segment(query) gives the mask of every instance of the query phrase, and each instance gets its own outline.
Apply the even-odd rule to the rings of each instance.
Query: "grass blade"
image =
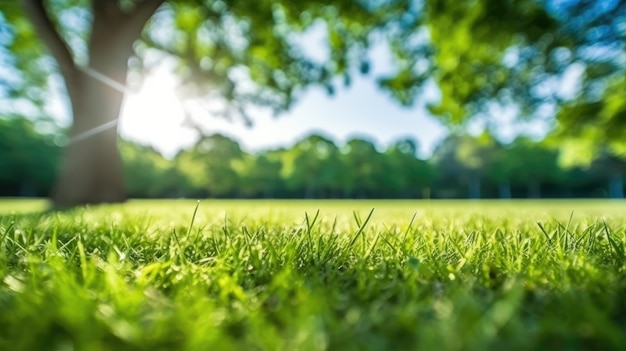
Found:
[[[199,199],[196,204],[196,206],[194,210],[190,224],[187,233],[187,235],[188,237],[191,232],[191,230],[193,226],[196,216],[199,206],[200,202]]]
[[[319,214],[319,208],[316,212],[314,217],[312,221],[309,220],[309,217],[307,212],[305,212],[305,219],[307,227],[307,234],[309,241],[310,245],[313,246],[312,231],[312,229],[316,222],[318,218]]]
[[[539,227],[546,238],[550,246],[553,246],[552,241],[550,237],[547,233],[543,226],[540,222],[536,222],[536,223]]]
[[[623,260],[624,258],[624,253],[622,245],[618,245],[618,243],[613,239],[609,229],[605,221],[603,219],[603,225],[605,230],[606,236],[616,255],[618,259]]]
[[[417,212],[414,212],[414,213],[406,230],[403,236],[402,241],[403,242],[405,241],[408,234],[413,224],[417,214]]]
[[[362,225],[359,226],[359,228],[354,236],[348,246],[348,248],[351,248],[359,237],[360,237],[367,224],[371,218],[374,211],[374,208],[372,208]],[[357,217],[355,214],[355,218]]]
[[[355,221],[357,225],[357,227],[361,227],[361,220],[359,214],[355,211],[353,211],[353,216]]]

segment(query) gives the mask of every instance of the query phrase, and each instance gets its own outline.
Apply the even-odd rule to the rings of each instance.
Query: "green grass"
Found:
[[[626,240],[626,203],[603,201],[498,202],[270,201],[202,201],[196,211],[195,201],[133,201],[126,204],[42,213],[45,203],[37,200],[7,200],[0,203],[0,350],[549,350],[626,349],[626,285],[624,244]]]

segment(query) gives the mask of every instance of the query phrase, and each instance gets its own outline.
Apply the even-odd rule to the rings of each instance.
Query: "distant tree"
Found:
[[[487,170],[487,179],[498,187],[498,197],[504,199],[508,199],[512,197],[511,182],[517,170],[523,162],[523,160],[517,159],[515,154],[511,152],[509,147],[500,144],[496,144],[494,149],[492,158]]]
[[[151,147],[141,145],[125,140],[121,140],[119,144],[123,165],[123,169],[128,192],[130,196],[139,198],[172,197],[180,196],[184,187],[184,179],[176,170],[173,162],[167,160],[158,152]]]
[[[607,184],[607,196],[610,198],[619,199],[624,198],[624,179],[626,176],[626,158],[622,157],[618,155],[612,154],[606,150],[600,153],[591,163],[589,171],[593,178],[599,179]]]
[[[289,151],[284,154],[284,166],[282,173],[290,189],[301,193],[306,198],[325,197],[332,193],[336,185],[336,179],[341,176],[341,165],[339,161],[339,152],[337,147],[332,140],[317,134],[313,134],[296,143]]]
[[[542,196],[541,186],[549,183],[556,184],[567,180],[567,173],[558,165],[558,150],[548,147],[540,141],[535,141],[521,135],[508,145],[504,145],[498,148],[495,153],[489,171],[489,175],[490,179],[498,184],[500,196],[506,198],[511,196],[511,187],[521,187],[525,188],[525,196],[529,198],[538,198]]]
[[[39,120],[36,124],[32,121],[18,116],[13,115],[0,117],[0,195],[25,196],[40,196],[48,194],[55,180],[57,172],[57,167],[60,156],[59,136],[60,130],[52,121]],[[37,130],[38,125],[45,127],[48,131]]]
[[[343,148],[341,156],[342,162],[347,172],[343,180],[343,187],[345,195],[352,197],[379,197],[383,195],[380,188],[385,189],[386,172],[383,155],[379,152],[371,141],[363,138],[354,138],[349,140]]]
[[[444,180],[447,179],[467,186],[467,196],[472,199],[477,199],[481,197],[481,185],[483,178],[487,175],[490,163],[494,155],[494,146],[496,142],[489,134],[485,133],[481,137],[475,138],[469,135],[457,135],[453,134],[447,137],[435,150],[433,156],[433,161],[438,169]]]
[[[244,156],[244,152],[237,142],[221,134],[212,134],[214,135],[204,136],[190,149],[180,152],[175,159],[176,165],[180,172],[185,176],[190,187],[189,191],[195,196],[223,197],[236,195],[238,192],[238,188],[240,180],[236,171],[236,163],[241,161]]]
[[[453,134],[447,137],[438,144],[433,152],[433,154],[429,161],[437,171],[438,177],[435,183],[435,195],[439,197],[465,197],[466,193],[462,196],[458,188],[460,183],[459,175],[466,172],[464,165],[457,160],[456,151],[458,147],[459,137]]]
[[[531,198],[540,198],[542,194],[541,189],[543,184],[560,181],[563,174],[558,162],[558,151],[553,149],[548,148],[542,143],[523,137],[518,137],[510,146],[509,155],[518,162],[511,180],[516,184],[521,185],[526,187],[526,197]]]
[[[393,195],[401,197],[420,197],[429,196],[429,191],[435,176],[433,167],[425,161],[417,158],[418,147],[415,140],[407,138],[398,140],[387,149],[384,155],[386,165],[388,165],[386,175],[386,184],[388,184],[389,192],[387,196]]]
[[[270,153],[262,153],[258,155],[250,155],[246,154],[240,161],[235,164],[235,168],[238,173],[239,183],[238,187],[241,195],[248,197],[255,197],[270,198],[274,196],[280,187],[281,180],[280,175],[282,164],[281,159]]]

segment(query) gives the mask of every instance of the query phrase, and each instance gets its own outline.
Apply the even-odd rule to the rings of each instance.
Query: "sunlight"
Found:
[[[146,78],[140,90],[136,93],[128,94],[122,107],[119,131],[122,137],[144,144],[151,145],[168,156],[172,156],[179,148],[192,145],[196,139],[195,132],[183,126],[184,114],[182,103],[175,94],[176,78],[170,71],[163,68],[157,70]]]

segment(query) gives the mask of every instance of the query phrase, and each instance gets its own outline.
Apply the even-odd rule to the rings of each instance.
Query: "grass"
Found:
[[[40,212],[46,204],[36,200],[7,200],[0,202],[0,350],[502,350],[592,349],[619,350],[626,348],[625,203],[604,201],[501,202],[267,201],[202,201],[198,208],[195,201],[133,201],[126,204],[77,209],[65,212]]]

